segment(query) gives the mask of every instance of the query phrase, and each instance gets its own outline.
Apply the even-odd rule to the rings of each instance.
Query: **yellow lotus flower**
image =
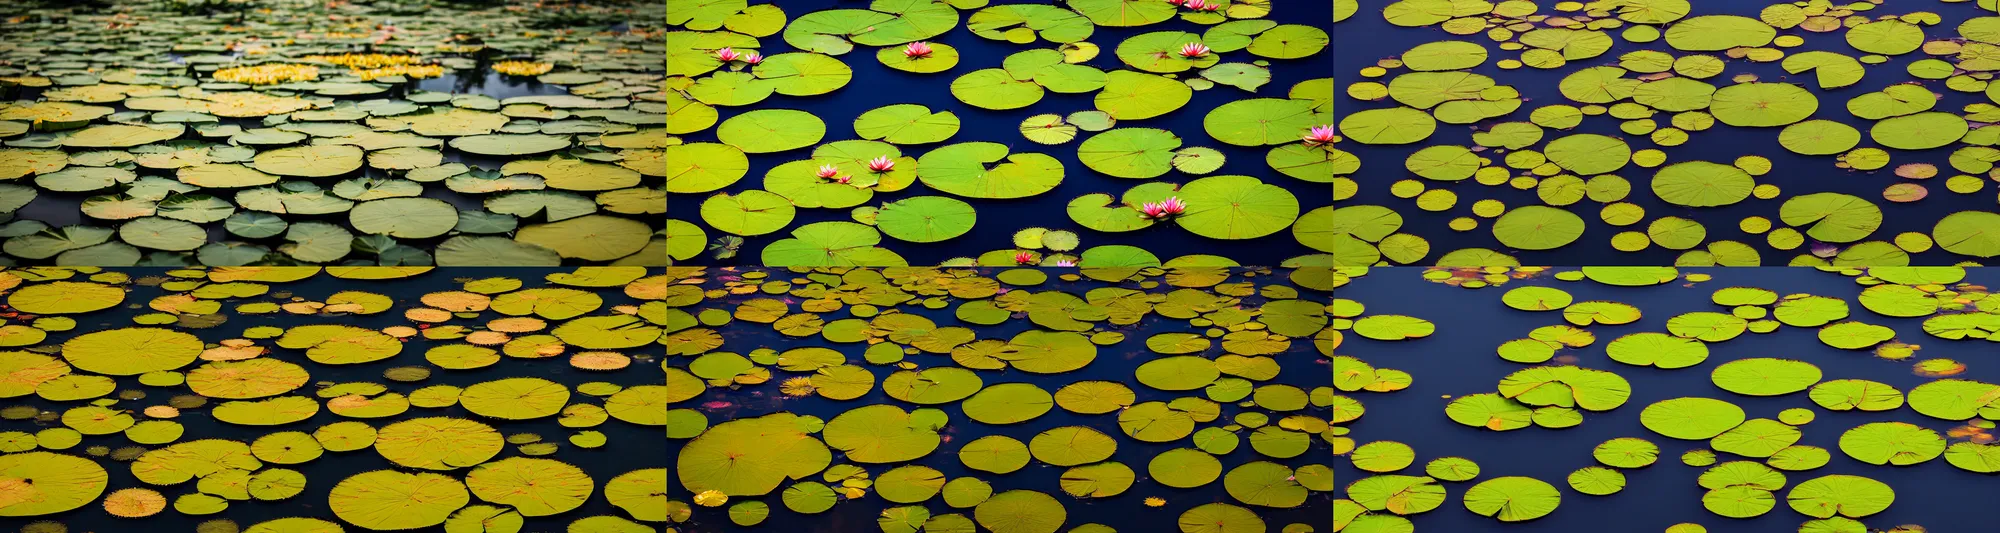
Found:
[[[781,391],[788,396],[799,397],[812,395],[816,390],[812,383],[811,379],[807,377],[793,377],[784,381],[781,386]]]
[[[1167,502],[1163,498],[1155,497],[1146,497],[1143,501],[1146,506],[1151,507],[1162,507]]]
[[[218,81],[256,85],[267,85],[298,81],[310,81],[318,79],[318,66],[273,63],[252,66],[236,67],[218,70],[212,76]]]
[[[493,64],[492,69],[503,74],[518,76],[533,76],[543,74],[553,70],[553,63],[524,61],[502,61]]]

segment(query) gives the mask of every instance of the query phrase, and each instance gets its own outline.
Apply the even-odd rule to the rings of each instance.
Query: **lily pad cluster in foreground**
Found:
[[[674,214],[668,219],[669,255],[684,264],[750,263],[779,266],[1025,265],[1105,267],[1151,266],[1316,265],[1330,264],[1332,209],[1325,193],[1340,152],[1331,149],[1333,88],[1320,60],[1331,38],[1310,8],[1269,2],[1172,3],[1161,0],[1073,0],[1062,3],[971,0],[890,0],[800,12],[789,3],[669,0],[667,22],[668,183]]]
[[[1674,264],[1688,266],[1951,264],[2000,256],[1994,181],[2000,180],[2000,84],[1994,83],[2000,44],[2000,15],[1992,1],[1767,2],[1656,0],[1589,2],[1336,1],[1336,34],[1342,50],[1340,140],[1336,154],[1334,255],[1341,265]]]
[[[1676,269],[1672,267],[1480,268],[1476,269],[1338,269],[1334,277],[1334,450],[1341,487],[1332,531],[1568,531],[1617,520],[1622,530],[1697,533],[1706,531],[1901,532],[1978,530],[1986,520],[1975,503],[2000,471],[2000,446],[1992,433],[2000,414],[2000,378],[1987,355],[2000,328],[2000,299],[1990,289],[2000,270],[1953,267]]]
[[[10,531],[175,531],[277,533],[408,530],[510,532],[647,533],[669,519],[665,468],[632,458],[655,453],[669,391],[654,366],[668,319],[668,277],[636,267],[586,267],[570,270],[495,269],[461,278],[427,267],[247,267],[207,269],[0,269],[0,514]]]
[[[665,57],[655,18],[638,1],[572,5],[556,11],[525,3],[335,2],[268,0],[255,2],[118,2],[116,11],[21,2],[0,12],[0,176],[0,262],[31,265],[156,266],[291,264],[487,266],[660,265],[666,263],[663,227],[667,100],[660,88]]]
[[[1327,411],[1338,396],[1326,383],[1328,354],[1337,338],[1325,296],[1335,282],[1330,269],[1090,268],[1054,275],[1039,269],[757,269],[669,267],[667,349],[670,520],[688,531],[781,530],[807,524],[843,524],[850,531],[1039,533],[1179,530],[1184,533],[1323,532],[1332,509],[1333,471],[1324,461],[1329,445],[1341,443]]]

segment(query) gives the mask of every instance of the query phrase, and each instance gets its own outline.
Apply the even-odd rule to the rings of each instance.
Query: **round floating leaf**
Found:
[[[331,144],[283,148],[259,153],[254,157],[252,165],[257,171],[283,176],[308,177],[323,177],[343,175],[363,167],[363,152],[359,147]]]
[[[451,513],[469,503],[470,499],[465,486],[451,477],[429,473],[415,474],[384,470],[356,474],[339,482],[329,492],[328,506],[333,513],[344,521],[358,526],[379,530],[402,530],[426,528],[442,524]]]
[[[202,353],[204,346],[199,338],[183,332],[160,328],[135,327],[91,332],[74,337],[62,344],[62,355],[68,363],[78,369],[105,375],[126,376],[177,369],[191,363]]]
[[[925,106],[914,104],[899,104],[874,109],[860,115],[854,122],[855,133],[865,139],[881,141],[896,144],[922,144],[940,142],[954,135],[960,128],[960,119],[949,111],[933,112]]]
[[[1817,478],[1800,483],[1787,494],[1787,502],[1793,510],[1811,517],[1829,518],[1837,515],[1852,518],[1860,518],[1875,514],[1887,509],[1895,499],[1894,491],[1887,484],[1868,478],[1859,476],[1835,474]]]
[[[977,213],[971,205],[953,198],[934,196],[918,196],[884,204],[876,214],[876,227],[890,237],[909,242],[941,242],[964,234],[973,228]]]
[[[969,105],[990,110],[1007,110],[1023,108],[1033,104],[1043,97],[1045,89],[1034,82],[1017,80],[1004,69],[989,68],[972,72],[955,79],[950,87],[951,93],[961,101]]]
[[[459,212],[454,206],[441,200],[426,198],[388,198],[359,203],[349,211],[349,222],[355,229],[364,233],[412,239],[435,237],[451,230],[459,224]]]
[[[488,134],[454,138],[448,143],[452,148],[472,154],[492,156],[513,156],[541,154],[570,146],[570,137],[561,135],[531,134]],[[280,174],[284,173],[270,170],[259,166],[259,170]]]
[[[1811,116],[1818,106],[1818,100],[1810,91],[1797,85],[1781,83],[1758,83],[1754,82],[1734,85],[1717,90],[1714,95],[1710,111],[1718,121],[1731,126],[1746,127],[1768,127],[1789,125],[1803,120]],[[1756,24],[1768,32],[1770,28],[1760,23]],[[1710,17],[1697,17],[1691,21]]]
[[[716,133],[721,142],[738,148],[745,153],[769,153],[786,151],[810,146],[819,142],[825,136],[826,126],[822,120],[808,112],[788,109],[762,109],[741,114],[724,121],[718,128]]]
[[[993,496],[975,506],[974,515],[979,525],[996,533],[1056,533],[1067,520],[1066,510],[1060,502],[1046,494],[1029,490],[1010,490]]]
[[[1237,146],[1263,146],[1296,142],[1313,127],[1325,124],[1328,118],[1316,112],[1314,103],[1306,100],[1260,98],[1230,102],[1217,107],[1203,118],[1204,131],[1219,141]],[[1421,121],[1400,114],[1382,115],[1367,115],[1372,112],[1389,110],[1370,110],[1351,115],[1341,123],[1341,130],[1361,142],[1375,144],[1402,144],[1390,141],[1406,138],[1416,132],[1402,131],[1394,133],[1378,130],[1418,128],[1431,122],[1427,115]],[[1357,121],[1353,127],[1368,136],[1348,131],[1350,121]],[[1422,111],[1406,110],[1423,116]],[[1367,122],[1359,122],[1366,114]]]
[[[1093,136],[1082,143],[1078,149],[1078,158],[1089,168],[1112,176],[1124,178],[1152,178],[1165,174],[1171,169],[1175,150],[1182,146],[1181,139],[1170,131],[1147,128],[1120,128]]]
[[[1844,432],[1839,439],[1840,449],[1851,457],[1866,463],[1878,465],[1887,464],[1902,466],[1926,462],[1944,453],[1946,446],[1944,438],[1935,431],[1911,424],[1898,422],[1877,422],[1862,425]]]
[[[90,459],[45,451],[25,451],[17,453],[0,454],[0,480],[8,481],[6,489],[0,491],[0,517],[29,517],[55,514],[79,508],[89,504],[102,494],[108,483],[108,475],[104,468]]]
[[[1752,358],[1732,361],[1716,367],[1711,373],[1711,378],[1718,387],[1731,392],[1751,396],[1775,396],[1802,391],[1818,382],[1822,375],[1818,367],[1802,361],[1767,358]]]
[[[1580,217],[1563,209],[1541,206],[1524,206],[1509,211],[1494,222],[1492,232],[1498,241],[1512,248],[1527,250],[1545,250],[1557,248],[1575,241],[1584,232],[1584,223]]]
[[[1686,440],[1703,440],[1712,438],[1742,423],[1745,417],[1743,410],[1735,405],[1724,401],[1697,397],[1683,397],[1666,400],[1649,405],[1641,412],[1641,424],[1651,430],[1667,437]]]
[[[1555,487],[1537,479],[1525,477],[1510,476],[1488,479],[1468,489],[1464,496],[1464,504],[1467,509],[1477,514],[1494,518],[1504,522],[1526,521],[1542,517],[1554,511],[1561,503],[1561,495]]]
[[[533,517],[559,514],[580,507],[594,492],[594,482],[584,471],[574,466],[556,460],[524,457],[509,457],[498,461],[482,464],[468,473],[465,478],[465,487],[482,500],[511,507],[522,516]]]
[[[1002,199],[1022,198],[1037,195],[1053,189],[1062,182],[1064,171],[1061,162],[1052,157],[1036,153],[1020,153],[1010,155],[1008,147],[999,143],[972,142],[948,145],[927,152],[918,161],[918,177],[928,186],[950,194],[969,198]]]

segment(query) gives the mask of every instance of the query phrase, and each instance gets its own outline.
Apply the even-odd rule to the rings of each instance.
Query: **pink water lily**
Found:
[[[841,176],[836,179],[836,181],[841,184],[850,184],[852,180],[852,176]]]
[[[907,58],[918,58],[927,57],[935,51],[928,43],[919,41],[907,44],[903,52]]]
[[[741,54],[729,47],[725,47],[716,51],[716,57],[723,62],[728,62],[733,61],[741,57]]]
[[[1187,43],[1180,49],[1179,53],[1182,57],[1189,58],[1196,58],[1207,54],[1211,51],[1210,48],[1200,43]]]
[[[1061,259],[1054,262],[1052,266],[1061,267],[1073,267],[1077,265],[1074,261],[1066,259]]]
[[[1189,0],[1185,3],[1187,8],[1202,11],[1214,11],[1220,8],[1220,2],[1210,3],[1204,0]]]
[[[839,171],[837,166],[830,164],[826,164],[821,166],[817,169],[816,174],[818,177],[831,179],[837,176]]]
[[[1188,0],[1166,0],[1169,4],[1173,5],[1178,6],[1185,4]]]
[[[1159,202],[1145,202],[1140,208],[1147,217],[1156,219],[1183,213],[1186,207],[1185,203],[1176,197],[1170,197]]]
[[[760,53],[753,51],[742,53],[740,59],[744,62],[751,65],[759,65],[765,59]]]
[[[1014,259],[1018,265],[1028,265],[1036,262],[1036,258],[1034,252],[1022,251],[1015,254]]]
[[[1304,138],[1304,142],[1308,145],[1315,146],[1332,143],[1336,135],[1334,128],[1330,125],[1312,127],[1309,132]]]
[[[886,172],[894,169],[894,161],[886,156],[879,156],[869,161],[868,168],[875,172]]]

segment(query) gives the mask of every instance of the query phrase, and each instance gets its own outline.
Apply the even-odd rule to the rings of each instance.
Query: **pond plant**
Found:
[[[1038,266],[1065,263],[1085,267],[1274,265],[1309,266],[1331,264],[1329,185],[1339,152],[1315,132],[1332,130],[1333,81],[1326,76],[1325,2],[1112,0],[1021,1],[955,0],[879,0],[864,3],[667,0],[667,132],[668,256],[683,265],[747,263],[780,266],[1016,265],[1019,254],[1032,253]],[[1144,208],[1172,197],[1184,211],[1162,218]]]
[[[1341,481],[1331,531],[1587,531],[1615,521],[1619,531],[1685,533],[1712,531],[1886,532],[1975,531],[1990,520],[1977,509],[2000,469],[2000,447],[1991,431],[2000,416],[2000,379],[1987,356],[2000,325],[1999,271],[1986,267],[1681,268],[1629,267],[1335,268],[1332,345],[1335,476]]]
[[[0,232],[0,264],[125,266],[358,265],[528,266],[665,264],[666,99],[660,87],[666,63],[660,22],[637,1],[586,3],[252,0],[178,2],[116,1],[113,8],[8,2],[0,11]]]
[[[334,266],[100,270],[48,267],[0,271],[0,529],[30,533],[137,531],[292,533],[380,531],[647,533],[669,519],[665,470],[658,461],[631,461],[657,452],[669,394],[657,367],[668,317],[669,277],[643,268],[491,269],[460,277],[429,267]]]
[[[1400,264],[1452,266],[1515,265],[1945,265],[2000,256],[1994,182],[2000,177],[2000,84],[1993,83],[2000,46],[2000,15],[1993,0],[1811,2],[1643,0],[1568,2],[1412,0],[1378,1],[1334,0],[1341,98],[1335,154],[1333,255],[1341,265]]]
[[[1343,442],[1333,425],[1336,393],[1327,380],[1331,347],[1339,338],[1327,306],[1331,269],[1221,268],[939,269],[668,267],[666,347],[669,531],[809,530],[898,533],[939,532],[1046,533],[1067,532],[1298,533],[1324,530],[1334,510],[1328,447]]]

